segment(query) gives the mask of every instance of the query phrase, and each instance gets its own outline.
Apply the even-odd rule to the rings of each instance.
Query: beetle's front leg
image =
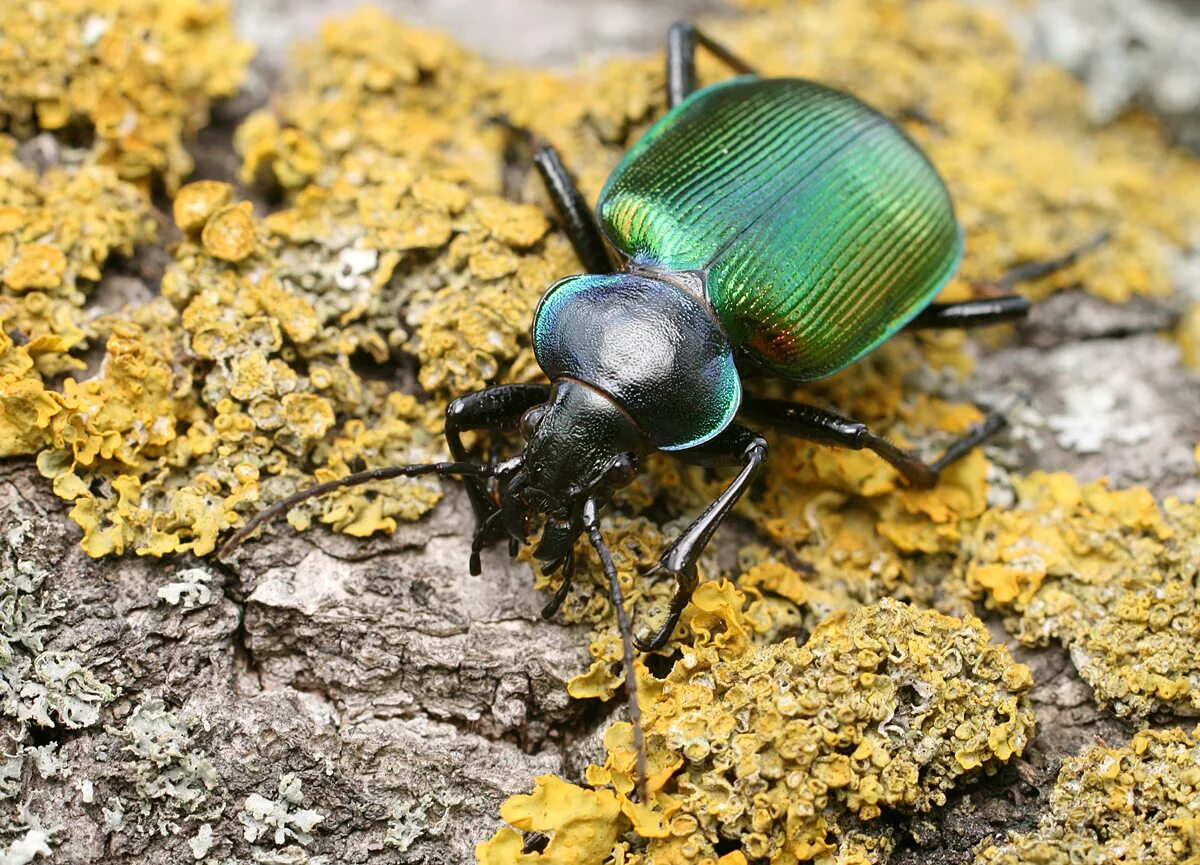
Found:
[[[447,443],[455,460],[463,461],[467,460],[467,452],[461,440],[461,433],[470,430],[500,431],[514,428],[526,410],[549,400],[549,384],[513,384],[495,386],[455,399],[447,406],[445,428]],[[477,523],[477,528],[482,527],[496,509],[480,479],[470,478],[465,482]]]
[[[651,572],[669,574],[676,579],[676,587],[670,602],[667,618],[661,627],[647,640],[639,636],[634,640],[640,651],[649,652],[661,648],[669,639],[697,585],[696,563],[719,525],[748,488],[767,455],[767,442],[760,434],[738,424],[732,424],[711,441],[675,455],[688,462],[705,466],[742,465],[741,471],[727,487],[665,552]]]

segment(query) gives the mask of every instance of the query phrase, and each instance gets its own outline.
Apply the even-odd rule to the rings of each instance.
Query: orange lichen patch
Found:
[[[182,140],[206,123],[211,101],[236,93],[252,49],[234,38],[227,3],[204,0],[41,0],[37,3],[6,3],[0,6],[0,31],[5,37],[0,50],[0,126],[23,138],[45,130],[73,140],[88,132],[96,137],[89,150],[96,162],[113,167],[122,178],[145,184],[160,176],[171,191],[193,166]]]
[[[1093,686],[1096,698],[1119,714],[1142,717],[1158,709],[1192,712],[1200,710],[1200,693],[1195,686],[1200,670],[1194,649],[1200,639],[1200,601],[1195,592],[1194,565],[1200,554],[1200,507],[1170,498],[1159,507],[1146,489],[1109,490],[1103,482],[1082,484],[1069,475],[1036,473],[1015,483],[1017,503],[987,510],[964,543],[966,581],[992,606],[1008,614],[1006,625],[1023,643],[1042,644],[1056,638],[1068,647],[1083,679]]]
[[[606,736],[607,761],[587,769],[588,795],[615,797],[604,812],[588,811],[589,839],[630,832],[622,846],[585,857],[568,843],[559,845],[563,862],[662,863],[716,861],[717,844],[735,840],[748,860],[782,864],[858,856],[878,862],[890,851],[890,831],[870,825],[886,812],[924,811],[938,805],[963,775],[990,770],[1022,751],[1032,731],[1033,716],[1026,696],[1033,683],[1027,667],[1013,663],[1006,649],[990,644],[988,630],[976,619],[959,620],[888,599],[854,613],[830,616],[801,647],[791,640],[759,647],[744,638],[751,625],[741,612],[746,599],[728,584],[705,589],[696,640],[665,680],[640,688],[647,745],[649,800],[638,813],[614,806],[632,791],[635,759],[629,725],[617,723]],[[515,832],[504,829],[477,850],[482,862],[537,862],[516,857]],[[518,824],[502,811],[511,825],[550,833],[555,840],[568,814],[545,811],[538,826]]]
[[[61,285],[68,261],[62,251],[55,247],[44,243],[29,243],[17,247],[14,255],[4,270],[3,277],[4,284],[15,291],[24,291],[34,289],[55,289]]]
[[[233,190],[229,184],[216,181],[202,181],[190,183],[178,191],[172,205],[174,221],[182,231],[193,232],[203,229],[216,210],[228,204],[232,198]]]
[[[1200,819],[1196,804],[1200,794],[1200,730],[1173,729],[1137,732],[1129,743],[1121,747],[1093,746],[1065,761],[1049,799],[1049,809],[1032,832],[1011,835],[1001,842],[986,840],[976,848],[976,865],[1022,865],[1035,862],[1044,865],[1070,865],[1081,861],[1098,865],[1117,865],[1128,862],[1189,863],[1200,860]]]
[[[441,179],[482,183],[498,191],[501,172],[493,158],[496,146],[484,144],[484,136],[495,142],[500,131],[489,129],[475,113],[485,66],[443,35],[404,26],[376,9],[365,8],[345,18],[324,23],[317,42],[297,46],[286,98],[278,100],[273,110],[256,114],[238,132],[238,146],[244,157],[243,180],[275,184],[293,192],[315,181],[327,188],[346,169],[399,163],[415,170],[418,160],[433,156],[423,167],[436,170]]]
[[[1022,290],[1036,297],[1077,282],[1098,296],[1119,302],[1135,294],[1166,295],[1170,289],[1165,253],[1167,249],[1195,243],[1200,217],[1200,168],[1194,158],[1171,149],[1155,121],[1134,111],[1099,130],[1087,119],[1084,86],[1064,71],[1047,66],[1027,68],[1000,13],[953,0],[920,3],[826,0],[797,4],[788,0],[742,0],[741,5],[760,11],[727,29],[730,43],[767,74],[803,75],[852,91],[904,123],[948,181],[968,237],[962,275],[946,289],[946,297],[967,296],[971,282],[993,279],[1015,262],[1049,257],[1109,230],[1112,241],[1066,271]],[[706,63],[707,74],[723,74],[717,64]]]

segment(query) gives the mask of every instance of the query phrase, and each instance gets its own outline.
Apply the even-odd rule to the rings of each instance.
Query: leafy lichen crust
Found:
[[[1033,684],[1028,668],[1014,662],[976,618],[962,620],[887,599],[853,613],[831,615],[801,646],[792,639],[760,646],[751,642],[744,595],[726,582],[703,585],[688,615],[695,639],[662,682],[642,671],[639,681],[647,746],[649,805],[630,802],[635,761],[629,724],[615,724],[605,737],[609,759],[587,770],[590,792],[544,777],[533,795],[514,797],[500,813],[514,828],[551,834],[544,856],[520,853],[520,835],[506,828],[476,850],[480,863],[715,863],[720,848],[739,850],[749,860],[773,863],[884,861],[891,849],[890,830],[873,823],[886,813],[924,811],[944,802],[946,793],[963,775],[994,769],[1023,750],[1033,732],[1033,715],[1026,695]]]
[[[1015,483],[1016,502],[987,510],[964,543],[966,581],[992,606],[1006,613],[1008,629],[1023,642],[1036,646],[1055,639],[1067,646],[1083,679],[1093,687],[1096,699],[1120,715],[1144,718],[1158,709],[1185,714],[1200,714],[1200,660],[1195,649],[1200,642],[1200,598],[1196,593],[1195,568],[1200,556],[1200,506],[1168,498],[1160,507],[1146,488],[1111,490],[1102,482],[1083,484],[1068,474],[1036,473]]]
[[[1129,743],[1121,747],[1091,746],[1078,756],[1065,761],[1049,799],[1050,807],[1033,832],[1011,835],[1001,842],[987,841],[977,847],[975,865],[1117,865],[1121,863],[1191,863],[1200,859],[1200,730],[1174,729],[1137,732]]]
[[[112,167],[122,178],[146,185],[160,177],[171,192],[193,168],[183,140],[206,124],[211,101],[236,93],[253,49],[233,37],[228,4],[219,0],[38,0],[28,3],[5,3],[0,9],[0,126],[23,138],[45,130],[70,143],[91,139],[90,156],[99,164]]]
[[[12,454],[41,451],[42,469],[74,507],[89,553],[211,551],[219,534],[300,486],[367,466],[437,457],[438,410],[449,397],[496,382],[537,378],[526,327],[542,290],[579,267],[540,194],[521,141],[494,120],[501,116],[556,144],[591,197],[628,146],[666,108],[659,60],[620,60],[568,75],[488,65],[447,39],[367,10],[324,24],[316,41],[300,47],[282,94],[241,126],[242,180],[278,194],[284,208],[263,218],[227,186],[205,180],[176,191],[172,211],[183,234],[161,292],[171,302],[124,313],[141,331],[102,322],[83,328],[77,307],[107,256],[148,240],[145,202],[118,184],[89,225],[113,226],[79,251],[64,237],[31,233],[29,212],[0,214],[0,254],[10,234],[0,306],[11,344],[0,345],[0,398],[16,426],[3,445]],[[1186,240],[1196,223],[1196,163],[1166,148],[1151,123],[1134,115],[1098,132],[1085,124],[1079,87],[1052,69],[1021,72],[1016,51],[996,16],[949,1],[883,5],[854,0],[790,5],[757,2],[743,19],[721,25],[722,39],[771,74],[805,75],[854,91],[900,119],[950,181],[968,236],[968,264],[944,297],[962,297],[1015,262],[1061,251],[1109,228],[1115,240],[1058,277],[1030,287],[1035,296],[1076,281],[1108,298],[1168,291],[1163,247]],[[94,127],[96,143],[84,163],[114,168],[101,185],[161,175],[172,193],[185,169],[178,141],[202,122],[211,99],[234,89],[245,61],[221,3],[92,0],[57,0],[18,25],[47,48],[41,66],[22,55],[0,56],[0,69],[12,82],[3,112],[18,136]],[[854,575],[853,604],[908,590],[915,554],[954,551],[962,522],[982,512],[988,461],[972,455],[930,494],[899,490],[894,473],[869,454],[839,454],[811,445],[779,443],[761,507],[745,506],[774,547],[758,563],[793,556],[823,572]],[[949,378],[970,368],[956,337],[899,340],[851,372],[801,391],[802,396],[855,414],[902,443],[933,439],[976,420],[975,409],[912,393],[912,382],[932,369]],[[318,519],[357,536],[385,530],[428,511],[440,494],[436,482],[415,480],[344,492],[295,515],[297,527]],[[676,510],[693,507],[714,485],[696,473],[664,466],[640,490]],[[399,403],[355,364],[406,358],[431,399]],[[101,370],[59,391],[46,376],[78,369],[84,336],[111,342]],[[701,79],[713,81],[727,72],[705,59]],[[192,58],[149,66],[155,52]],[[172,52],[186,23],[190,50]],[[105,120],[114,105],[124,106],[120,124]],[[67,290],[75,312],[53,300]],[[1166,183],[1179,195],[1155,194]]]

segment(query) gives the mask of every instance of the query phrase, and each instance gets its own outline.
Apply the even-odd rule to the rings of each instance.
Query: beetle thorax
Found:
[[[589,385],[612,400],[636,422],[653,448],[672,451],[694,446],[713,437],[732,421],[740,403],[741,389],[730,343],[716,317],[701,298],[673,282],[645,273],[626,272],[608,275],[581,275],[560,281],[546,293],[535,315],[532,340],[539,363],[552,381],[569,378]]]

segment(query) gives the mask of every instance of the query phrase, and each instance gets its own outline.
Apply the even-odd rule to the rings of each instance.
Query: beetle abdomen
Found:
[[[652,127],[617,167],[601,194],[598,210],[605,230],[616,247],[636,261],[676,270],[705,270],[708,294],[732,341],[776,374],[800,380],[827,376],[876,347],[925,307],[954,271],[962,253],[962,235],[945,185],[916,145],[883,115],[851,96],[808,81],[745,76],[697,91]]]
[[[579,275],[560,280],[545,293],[534,316],[532,340],[538,362],[551,381],[567,378],[581,381],[607,394],[631,416],[654,447],[664,451],[692,447],[712,438],[731,422],[741,403],[741,386],[728,339],[701,299],[682,289],[641,274],[620,273],[605,275]]]

